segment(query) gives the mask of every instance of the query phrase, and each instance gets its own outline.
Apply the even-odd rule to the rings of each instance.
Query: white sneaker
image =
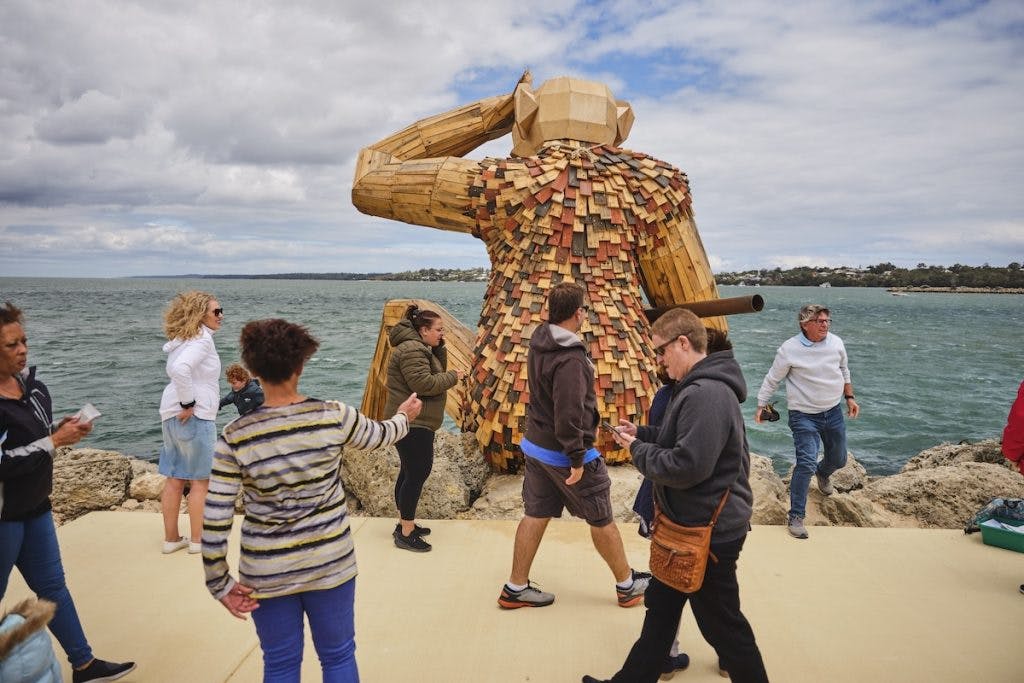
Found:
[[[202,546],[201,542],[195,542],[189,541],[188,548],[188,554],[198,554],[202,552]]]
[[[179,537],[176,541],[163,541],[162,554],[168,554],[173,553],[190,545],[189,540],[183,537]]]

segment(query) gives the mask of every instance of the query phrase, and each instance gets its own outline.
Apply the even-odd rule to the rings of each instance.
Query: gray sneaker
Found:
[[[520,591],[514,591],[507,584],[503,585],[498,601],[499,606],[505,609],[514,609],[524,607],[541,607],[551,605],[555,599],[554,594],[540,591],[532,582],[528,581],[527,587]]]
[[[616,587],[617,598],[619,606],[627,608],[636,605],[642,600],[651,578],[651,574],[646,572],[639,572],[631,569],[631,574],[633,581],[630,587],[626,589]]]
[[[815,475],[819,490],[823,495],[828,496],[832,495],[834,492],[834,488],[831,483],[829,477],[825,477],[816,472]]]
[[[809,536],[803,522],[803,518],[795,515],[790,515],[788,519],[788,533],[795,538],[802,539],[807,539]]]

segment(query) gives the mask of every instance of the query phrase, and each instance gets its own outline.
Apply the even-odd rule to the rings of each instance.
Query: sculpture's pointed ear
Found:
[[[515,121],[517,126],[523,131],[528,131],[534,122],[539,108],[537,100],[529,84],[530,83],[520,83],[516,88],[514,95]]]
[[[627,138],[635,119],[631,105],[627,101],[621,100],[616,101],[616,111],[617,119],[615,144],[619,145]]]
[[[514,95],[515,119],[513,130],[513,146],[512,153],[517,156],[525,157],[537,152],[531,140],[531,130],[536,120],[539,107],[537,100],[528,81],[518,83]]]

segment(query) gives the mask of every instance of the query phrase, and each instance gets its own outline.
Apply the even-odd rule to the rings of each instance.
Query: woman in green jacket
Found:
[[[415,524],[416,508],[425,482],[432,468],[434,452],[434,434],[443,422],[447,391],[463,378],[462,371],[448,371],[443,322],[437,313],[410,305],[403,319],[388,331],[392,352],[388,367],[388,400],[385,411],[391,410],[414,391],[422,401],[423,406],[419,416],[411,423],[408,435],[396,443],[401,465],[395,488],[395,499],[400,518],[393,533],[395,546],[415,552],[428,552],[432,546],[421,538],[430,533],[430,529]]]

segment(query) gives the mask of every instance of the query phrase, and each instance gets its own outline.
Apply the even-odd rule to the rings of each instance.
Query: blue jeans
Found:
[[[251,613],[263,651],[264,667],[264,683],[299,683],[303,653],[304,635],[303,615],[308,618],[313,640],[321,665],[323,683],[358,683],[359,679],[355,657],[354,612],[355,578],[333,589],[305,592],[279,597],[259,600],[259,608]]]
[[[795,450],[795,465],[790,484],[791,507],[789,513],[792,516],[804,517],[806,512],[806,500],[811,478],[815,473],[828,477],[847,463],[847,454],[845,422],[841,406],[837,406],[821,413],[813,414],[792,410],[788,411],[788,423],[793,435]],[[816,461],[820,444],[824,446],[824,457],[820,464]]]
[[[60,643],[73,667],[81,667],[91,661],[93,656],[79,619],[74,603],[66,584],[55,529],[51,512],[47,512],[26,520],[0,522],[0,599],[5,595],[11,570],[17,566],[28,587],[39,597],[55,602],[57,607],[55,615],[48,627]]]

